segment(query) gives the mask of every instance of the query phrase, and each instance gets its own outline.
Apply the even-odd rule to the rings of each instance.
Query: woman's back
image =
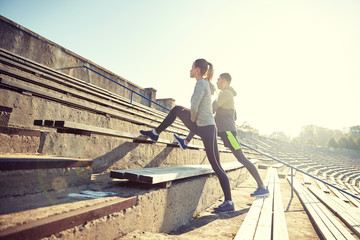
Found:
[[[191,99],[191,110],[193,110],[197,111],[196,124],[199,126],[215,125],[215,123],[212,111],[211,92],[212,92],[211,88],[211,84],[208,80],[204,79],[199,79],[201,80],[198,80],[195,86],[194,92]]]

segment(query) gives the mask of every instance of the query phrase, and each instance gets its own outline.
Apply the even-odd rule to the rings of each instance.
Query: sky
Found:
[[[303,126],[310,124],[330,129],[343,131],[352,126],[360,124],[360,1],[356,0],[262,0],[221,0],[110,0],[104,1],[86,0],[65,0],[59,1],[37,0],[0,0],[0,14],[9,19],[144,88],[151,87],[157,89],[157,98],[172,98],[176,100],[176,104],[190,107],[190,100],[196,80],[190,77],[189,72],[194,61],[199,58],[204,58],[214,65],[214,85],[220,73],[229,72],[232,77],[232,86],[236,91],[235,103],[238,117],[237,124],[241,125],[246,122],[259,131],[262,136],[281,131],[291,138],[299,135]]]

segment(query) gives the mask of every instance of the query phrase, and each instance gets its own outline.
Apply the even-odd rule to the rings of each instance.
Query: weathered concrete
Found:
[[[41,137],[0,134],[0,152],[51,155],[93,159],[92,169],[94,173],[107,173],[113,169],[136,168],[179,165],[200,164],[208,164],[204,149],[190,149],[183,151],[179,148],[160,143],[155,144],[141,143],[134,142],[130,139],[93,134],[90,136],[60,133],[53,128],[38,127],[33,125],[34,120],[38,119],[61,120],[69,121],[132,133],[138,133],[140,129],[149,129],[151,125],[159,124],[153,119],[149,120],[151,124],[143,125],[105,114],[86,110],[43,97],[27,94],[8,88],[0,88],[0,105],[13,109],[11,113],[2,113],[5,117],[1,124],[7,127],[14,127],[42,131]],[[122,212],[115,213],[101,219],[96,220],[66,231],[66,239],[92,239],[96,238],[113,239],[121,234],[128,233],[136,229],[145,231],[160,232],[169,232],[187,222],[195,213],[204,209],[223,196],[218,180],[215,175],[211,175],[177,181],[169,189],[154,189],[138,195],[139,201],[137,206]],[[38,35],[0,16],[0,35],[7,38],[0,38],[0,47],[30,59],[51,68],[58,68],[83,65],[90,66],[105,75],[112,78],[145,95],[151,92],[147,97],[154,99],[155,89],[149,91],[135,85],[130,82]],[[61,70],[67,74],[122,96],[130,98],[130,94],[82,68]],[[52,173],[46,176],[46,190],[51,191],[61,190],[79,182],[82,178],[64,182],[61,177],[67,174],[67,169],[62,170],[46,170],[45,173]],[[37,170],[14,172],[13,181],[20,177],[29,180],[29,188],[38,193],[44,183],[35,178],[40,176]],[[248,176],[247,171],[243,168],[228,174],[233,187]],[[229,152],[221,152],[220,157],[223,162],[235,161],[233,154]],[[173,132],[166,131],[162,133],[161,138],[169,140],[173,139]],[[126,113],[116,110],[133,118],[141,119],[140,113]],[[64,88],[63,98],[80,99],[68,94]],[[202,145],[201,140],[195,138],[192,143],[196,145]],[[37,217],[38,212],[34,209],[30,217]],[[62,232],[50,238],[61,237]],[[95,106],[95,102],[87,101]],[[52,209],[44,209],[46,213]],[[55,91],[51,88],[46,91]],[[88,176],[90,172],[83,173]],[[22,194],[28,194],[25,190]],[[132,108],[127,106],[122,108]],[[32,84],[27,82],[23,84]]]
[[[115,213],[103,218],[89,222],[83,225],[59,233],[44,239],[50,239],[61,238],[66,235],[66,239],[112,239],[136,230],[150,232],[159,232],[168,233],[178,228],[189,221],[193,216],[202,211],[219,199],[223,194],[216,176],[212,175],[210,178],[206,176],[181,180],[174,184],[169,189],[157,189],[138,196],[138,205],[124,211]],[[244,169],[233,171],[228,173],[232,187],[234,187],[248,177],[248,172]]]
[[[47,192],[58,191],[64,191],[72,188],[86,185],[90,183],[92,171],[90,168],[70,168],[66,169],[37,169],[27,170],[5,171],[0,171],[0,199],[11,197],[17,197],[32,194],[36,194],[41,193],[46,194]]]
[[[86,66],[127,87],[151,99],[156,99],[156,91],[150,91],[137,85],[118,75],[88,60],[61,46],[2,16],[0,16],[0,48],[4,48],[4,49],[51,68],[57,69],[82,66]],[[93,84],[130,99],[131,92],[92,72],[84,68],[74,68],[70,69],[63,69],[61,72]],[[133,101],[141,103],[145,105],[150,106],[149,100],[141,99],[141,97],[134,95],[133,97]]]

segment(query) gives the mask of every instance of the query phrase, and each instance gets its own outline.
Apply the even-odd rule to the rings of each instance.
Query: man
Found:
[[[224,73],[219,76],[217,83],[218,90],[221,90],[216,100],[212,103],[213,113],[215,113],[215,122],[218,130],[218,134],[224,143],[224,145],[230,149],[240,163],[241,163],[245,166],[256,181],[258,185],[256,191],[251,194],[252,197],[261,196],[268,196],[269,194],[268,188],[264,186],[263,182],[256,168],[245,156],[236,137],[237,135],[237,131],[235,123],[236,117],[236,111],[234,105],[234,97],[237,95],[234,89],[230,86],[231,82],[231,77],[229,73]],[[185,140],[174,134],[175,139],[184,151],[194,135],[191,131]],[[233,208],[233,204],[226,201],[218,207],[213,209],[217,212],[226,212],[228,208]]]

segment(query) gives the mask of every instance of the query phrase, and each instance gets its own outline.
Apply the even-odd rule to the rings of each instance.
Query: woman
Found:
[[[213,115],[212,110],[211,96],[214,92],[215,88],[211,83],[212,78],[214,73],[212,64],[203,59],[197,59],[193,64],[190,73],[190,77],[197,80],[191,100],[191,110],[187,109],[181,106],[175,106],[166,117],[162,123],[155,129],[148,131],[141,130],[140,133],[155,142],[158,140],[159,134],[163,131],[175,121],[176,117],[179,117],[185,125],[192,132],[200,136],[203,142],[208,159],[214,171],[218,177],[226,200],[218,207],[213,209],[217,212],[222,212],[229,213],[234,212],[234,205],[231,198],[231,193],[229,179],[220,164],[219,155],[217,144],[217,132]]]
[[[212,109],[215,114],[215,122],[217,127],[218,133],[224,144],[224,145],[230,149],[240,163],[244,165],[256,181],[258,186],[258,187],[250,196],[254,197],[263,196],[269,196],[269,190],[264,184],[260,176],[258,171],[252,162],[248,160],[242,151],[240,144],[237,138],[237,130],[235,122],[236,118],[236,112],[234,104],[234,98],[237,94],[235,90],[230,86],[232,79],[229,73],[224,73],[219,76],[217,83],[217,86],[220,92],[216,100],[212,104]],[[174,136],[180,147],[184,150],[186,149],[188,144],[191,140],[194,134],[190,132],[186,139],[183,139],[174,134]]]

